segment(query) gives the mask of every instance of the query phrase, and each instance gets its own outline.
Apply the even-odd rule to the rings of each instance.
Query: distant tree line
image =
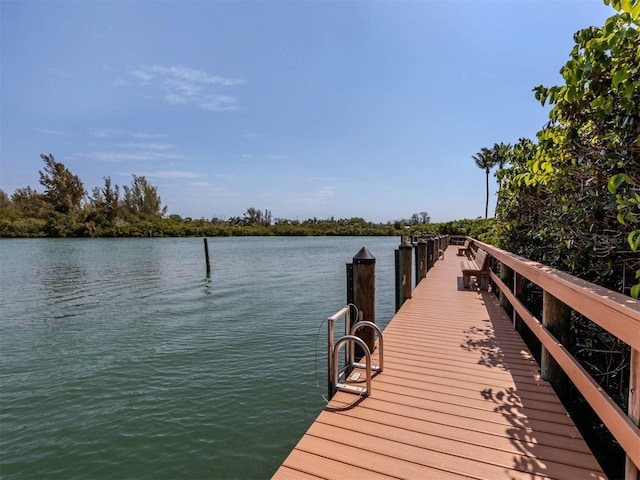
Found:
[[[158,190],[143,176],[132,175],[131,183],[122,187],[112,182],[111,177],[105,177],[103,185],[87,192],[81,179],[50,154],[41,156],[45,167],[39,173],[39,182],[43,189],[41,193],[28,186],[18,189],[10,196],[0,189],[0,237],[110,237],[243,236],[267,236],[278,235],[299,236],[362,235],[371,236],[451,233],[464,235],[472,233],[485,239],[491,229],[489,225],[470,220],[433,224],[427,211],[415,213],[408,218],[382,223],[372,223],[360,217],[344,219],[325,219],[311,218],[301,221],[274,217],[271,211],[249,207],[242,216],[227,218],[195,219],[174,214],[167,215],[167,206],[163,206]]]

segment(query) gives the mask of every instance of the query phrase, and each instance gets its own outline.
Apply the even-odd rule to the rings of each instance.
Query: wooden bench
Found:
[[[463,276],[463,285],[466,290],[470,287],[470,278],[473,276],[477,278],[480,282],[480,289],[486,289],[489,287],[484,285],[487,283],[485,279],[489,279],[489,260],[490,256],[482,249],[478,249],[475,255],[475,259],[461,260],[461,268]]]
[[[457,256],[463,256],[470,257],[471,251],[470,242],[467,238],[462,246],[458,246],[458,251]]]

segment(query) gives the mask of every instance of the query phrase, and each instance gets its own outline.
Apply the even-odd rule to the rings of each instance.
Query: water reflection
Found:
[[[202,282],[203,288],[202,290],[205,295],[211,295],[212,291],[212,281],[210,275],[208,275],[208,276],[204,278]]]

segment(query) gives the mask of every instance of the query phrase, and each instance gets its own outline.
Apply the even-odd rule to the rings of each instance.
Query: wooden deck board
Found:
[[[373,379],[371,395],[352,409],[339,412],[323,411],[274,475],[276,479],[299,478],[337,479],[341,478],[498,479],[601,479],[605,476],[549,384],[540,378],[538,366],[493,296],[485,292],[462,290],[459,260],[451,249],[429,272],[384,331],[384,371]],[[331,401],[330,406],[348,405],[357,398],[352,394],[339,392]]]

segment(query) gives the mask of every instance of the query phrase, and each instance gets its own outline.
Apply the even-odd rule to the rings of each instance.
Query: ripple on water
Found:
[[[386,238],[280,238],[272,239],[211,239],[212,276],[204,277],[201,239],[40,240],[2,242],[0,287],[3,315],[0,324],[0,403],[2,480],[17,478],[264,478],[271,475],[322,408],[326,365],[323,321],[344,304],[344,265],[365,243],[372,252],[387,252],[387,260],[378,255],[378,318],[391,317],[393,305],[393,252],[398,240]]]

